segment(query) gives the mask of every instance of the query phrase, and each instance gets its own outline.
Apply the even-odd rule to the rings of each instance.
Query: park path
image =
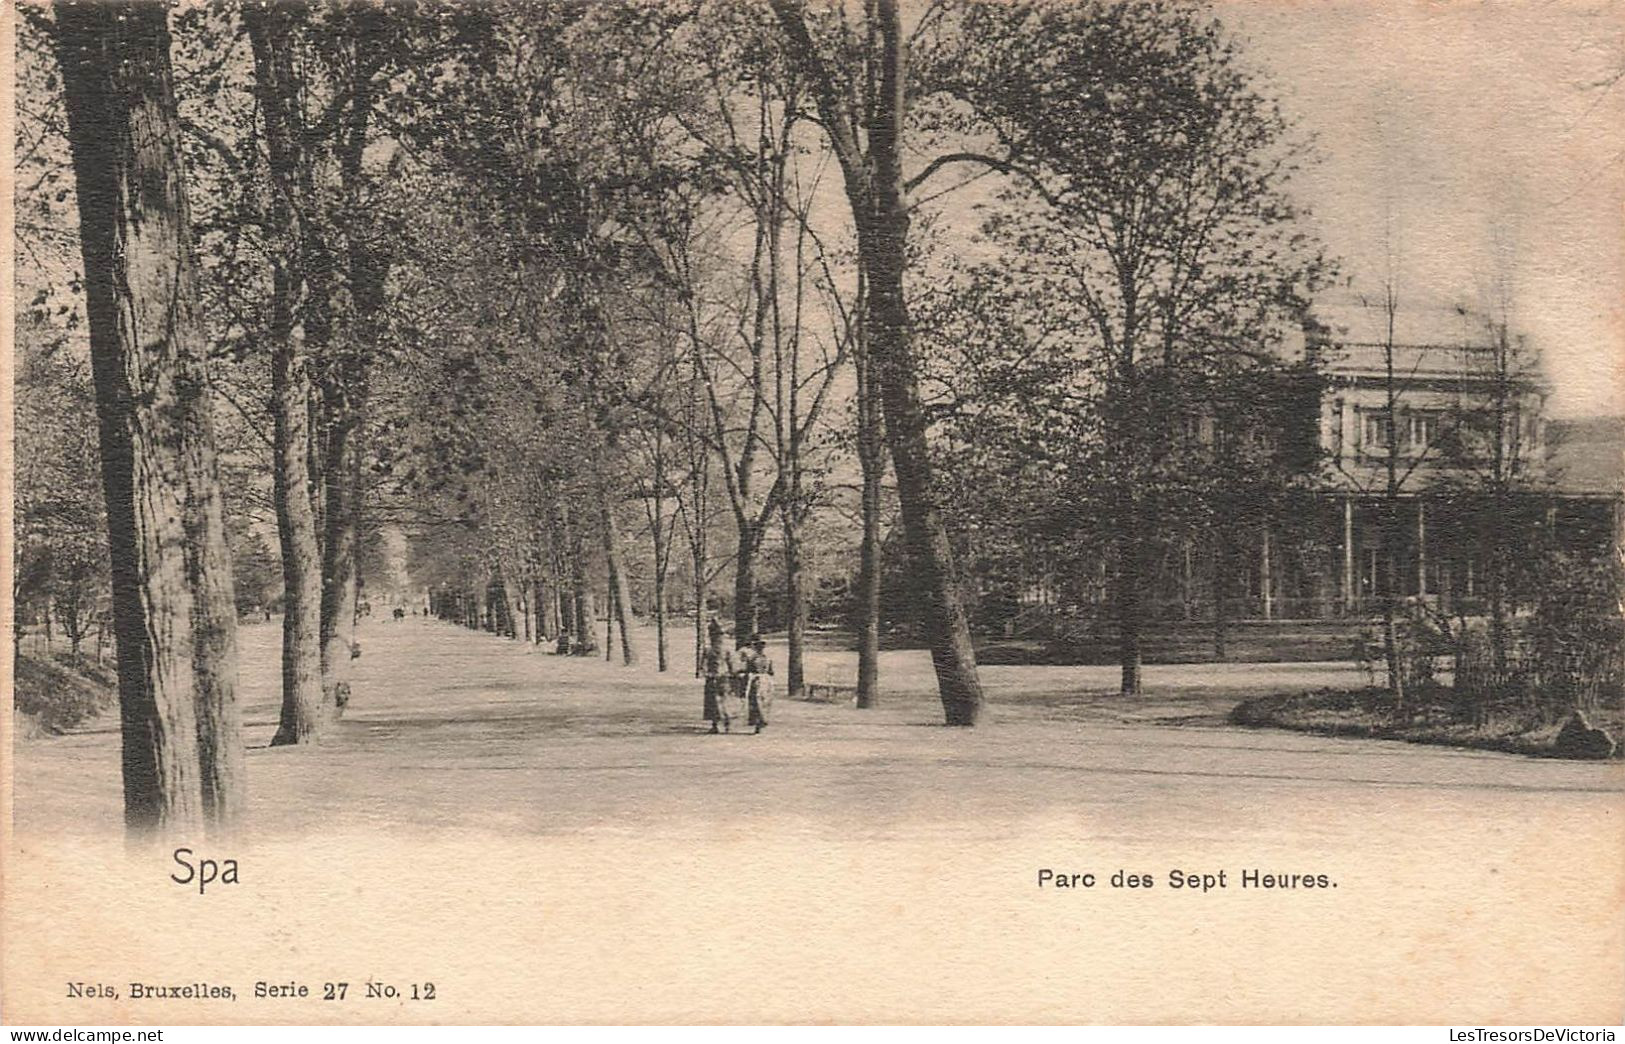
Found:
[[[276,724],[276,625],[243,628],[251,836],[229,842],[248,883],[202,896],[166,884],[168,860],[146,853],[119,864],[118,739],[113,722],[17,747],[13,911],[39,919],[29,937],[49,952],[75,916],[99,940],[81,975],[200,974],[190,941],[208,938],[210,982],[326,975],[440,983],[444,1022],[796,1021],[1591,1024],[1617,1021],[1625,927],[1621,766],[1226,727],[1222,711],[1249,691],[1362,681],[1336,665],[1149,667],[1147,697],[1125,704],[1107,668],[987,668],[991,722],[972,730],[941,728],[924,654],[886,655],[887,702],[876,711],[782,701],[763,735],[704,736],[693,678],[551,655],[436,621],[367,621],[351,709],[332,737],[315,748],[265,748]],[[1326,888],[1277,890],[1241,887],[1245,872],[1325,876]],[[1041,888],[1042,870],[1098,874],[1093,890]],[[1209,894],[1171,886],[1173,870],[1229,879]],[[1143,874],[1156,888],[1113,888],[1118,872]],[[812,677],[841,669],[838,658],[820,653]]]
[[[1362,683],[1357,672],[1338,664],[1186,665],[1147,668],[1147,696],[1128,702],[1112,692],[1116,672],[1108,667],[984,667],[990,702],[989,723],[974,730],[942,729],[925,652],[887,652],[883,661],[884,705],[862,713],[847,705],[777,702],[774,724],[762,735],[704,736],[697,685],[687,671],[686,635],[675,635],[672,673],[655,673],[649,631],[643,663],[630,669],[591,658],[557,657],[528,645],[418,617],[364,623],[350,711],[333,736],[315,749],[266,749],[277,718],[276,623],[242,628],[242,682],[250,756],[252,823],[277,835],[331,829],[492,829],[525,833],[731,825],[767,818],[851,836],[968,822],[995,832],[1025,817],[1088,812],[1123,826],[1199,835],[1326,832],[1315,798],[1348,809],[1378,808],[1405,795],[1478,813],[1499,803],[1515,816],[1520,801],[1610,802],[1621,790],[1619,769],[1497,754],[1227,727],[1223,716],[1238,699],[1254,693]],[[18,745],[15,814],[19,829],[74,832],[116,829],[120,817],[116,719],[110,715],[73,735]],[[851,672],[850,653],[817,652],[808,665],[812,680],[841,680]]]

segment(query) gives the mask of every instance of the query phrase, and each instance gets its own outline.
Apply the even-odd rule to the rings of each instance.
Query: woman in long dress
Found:
[[[728,731],[731,724],[730,703],[727,690],[731,684],[726,654],[723,648],[723,632],[719,623],[713,619],[708,626],[708,644],[702,654],[702,665],[704,681],[703,717],[710,723],[710,734],[717,734],[721,725],[721,731]]]
[[[758,635],[753,635],[750,640],[750,649],[741,660],[739,669],[745,680],[745,693],[748,705],[748,722],[758,734],[766,726],[772,703],[774,666],[765,651],[765,641]]]

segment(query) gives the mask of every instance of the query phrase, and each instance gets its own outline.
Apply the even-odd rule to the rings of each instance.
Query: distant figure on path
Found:
[[[742,717],[747,699],[748,680],[743,669],[743,664],[748,651],[748,634],[737,633],[734,650],[727,652],[723,660],[722,711],[726,722]]]
[[[702,668],[704,683],[703,718],[711,723],[710,734],[717,734],[721,724],[721,731],[726,732],[730,730],[731,718],[728,694],[728,656],[723,646],[723,629],[714,618],[707,628],[708,643],[702,654]]]
[[[765,651],[765,641],[758,635],[752,635],[749,641],[749,650],[739,661],[737,669],[744,682],[743,689],[748,705],[748,722],[757,734],[766,726],[772,702],[774,666]]]

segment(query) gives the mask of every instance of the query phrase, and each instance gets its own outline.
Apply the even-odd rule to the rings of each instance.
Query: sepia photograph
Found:
[[[0,717],[0,1021],[11,1026],[974,1024],[1592,1026],[1625,1022],[1625,1],[1579,0],[15,0],[5,6],[10,168],[4,368],[10,713]]]

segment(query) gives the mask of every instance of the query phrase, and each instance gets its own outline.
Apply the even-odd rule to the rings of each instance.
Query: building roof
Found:
[[[1452,306],[1422,305],[1401,301],[1394,315],[1393,342],[1398,345],[1459,347],[1466,345],[1487,345],[1491,340],[1484,318],[1465,309]],[[1312,310],[1313,319],[1325,328],[1328,339],[1335,343],[1377,344],[1386,342],[1388,336],[1386,311],[1378,299],[1366,304],[1356,298],[1317,301]]]
[[[1393,371],[1397,380],[1481,384],[1494,379],[1498,355],[1492,339],[1494,335],[1482,315],[1461,307],[1402,303],[1393,316]],[[1333,378],[1383,377],[1387,369],[1388,315],[1379,302],[1363,303],[1355,299],[1342,298],[1316,303],[1310,317],[1317,328],[1310,333],[1324,371]],[[1509,376],[1527,391],[1543,392],[1547,389],[1536,357],[1520,344],[1513,346]]]
[[[1548,449],[1547,472],[1560,492],[1576,494],[1619,494],[1625,491],[1625,417],[1600,417],[1548,421],[1546,428]]]
[[[1396,343],[1393,348],[1393,372],[1397,381],[1444,380],[1459,383],[1482,385],[1495,379],[1497,359],[1494,349],[1477,346],[1418,345]],[[1318,356],[1323,372],[1334,378],[1341,377],[1385,378],[1387,363],[1385,345],[1360,342],[1343,342],[1322,346]],[[1512,359],[1508,377],[1515,384],[1528,390],[1543,390],[1543,383],[1538,372],[1526,360]]]

